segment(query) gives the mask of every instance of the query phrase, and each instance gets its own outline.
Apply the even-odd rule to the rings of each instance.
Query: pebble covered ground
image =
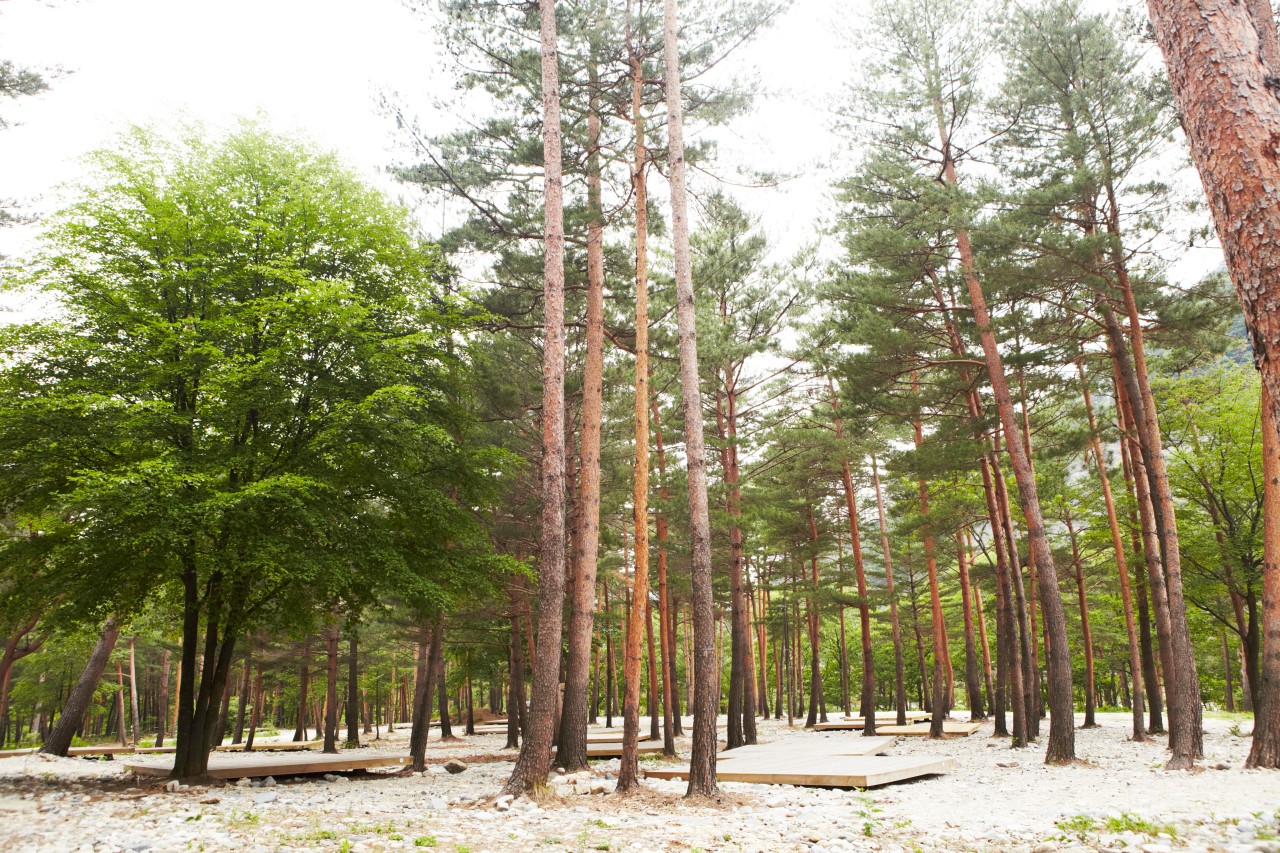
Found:
[[[184,788],[125,773],[123,761],[33,756],[0,759],[0,851],[364,851],[434,849],[445,851],[853,851],[1021,851],[1107,850],[1148,853],[1180,851],[1280,851],[1280,771],[1243,770],[1250,741],[1229,720],[1206,720],[1205,759],[1195,772],[1165,772],[1165,741],[1136,744],[1127,741],[1127,715],[1099,715],[1102,728],[1077,731],[1077,765],[1046,768],[1041,745],[1016,751],[990,736],[990,724],[973,736],[937,742],[901,737],[891,754],[952,755],[958,764],[951,773],[866,791],[723,783],[720,801],[693,803],[683,800],[684,782],[646,780],[644,794],[626,799],[612,794],[618,761],[593,762],[590,774],[560,776],[537,801],[495,799],[511,770],[514,753],[502,750],[503,736],[489,735],[430,745],[428,773],[388,771]],[[769,721],[760,727],[760,740],[857,737],[849,732],[815,733]],[[407,730],[368,744],[365,750],[407,750]],[[451,758],[466,766],[455,775],[443,767]]]

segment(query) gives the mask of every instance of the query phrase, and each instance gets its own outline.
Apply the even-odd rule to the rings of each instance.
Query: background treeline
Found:
[[[714,146],[690,146],[695,210],[690,238],[709,487],[715,650],[731,746],[754,741],[756,717],[802,719],[912,707],[990,716],[1016,746],[1038,738],[1047,712],[1051,759],[1073,755],[1070,711],[1130,710],[1135,740],[1168,728],[1176,767],[1195,760],[1204,707],[1252,711],[1261,685],[1263,535],[1260,385],[1226,276],[1188,283],[1166,275],[1185,247],[1204,239],[1204,210],[1180,189],[1188,167],[1168,87],[1140,22],[1064,0],[1006,6],[965,0],[881,0],[864,24],[875,53],[858,61],[838,122],[850,150],[831,189],[828,232],[793,255],[779,249],[747,208],[749,192],[719,184]],[[10,274],[13,286],[45,290],[51,318],[4,329],[0,401],[0,484],[5,506],[0,732],[6,745],[179,738],[179,766],[198,773],[208,746],[271,730],[355,741],[437,713],[455,727],[511,711],[511,746],[527,724],[538,595],[544,277],[538,8],[456,0],[438,16],[473,123],[444,136],[416,124],[413,104],[384,102],[412,156],[392,167],[402,180],[467,211],[433,242],[328,156],[251,124],[216,139],[195,128],[176,138],[139,130],[105,153],[75,204],[50,222],[44,249]],[[622,715],[625,625],[644,607],[638,679],[644,712],[671,751],[693,700],[693,572],[671,239],[663,208],[668,173],[661,9],[601,0],[557,4],[565,171],[567,588],[559,765],[586,762],[573,730]],[[769,3],[683,3],[680,39],[687,129],[721,126],[750,108],[751,93],[719,68],[783,10]],[[636,467],[645,468],[654,569],[644,592],[634,590]],[[636,281],[647,284],[648,385],[636,383]],[[648,419],[649,452],[635,460],[636,389]]]

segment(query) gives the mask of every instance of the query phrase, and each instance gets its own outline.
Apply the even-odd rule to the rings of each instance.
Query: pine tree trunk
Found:
[[[974,601],[976,618],[978,626],[983,660],[983,675],[988,705],[994,714],[1003,714],[1003,706],[997,707],[996,692],[994,682],[987,626],[985,617],[981,587],[976,583],[971,583],[971,589]]]
[[[157,717],[157,733],[155,747],[163,747],[166,733],[165,726],[168,714],[171,659],[171,652],[166,648],[161,655],[161,668]]]
[[[1020,697],[1023,714],[1022,725],[1026,743],[1034,741],[1038,729],[1035,699],[1033,693],[1035,681],[1031,671],[1032,647],[1037,640],[1030,632],[1029,617],[1017,539],[1013,526],[1012,513],[1007,482],[998,461],[1000,452],[999,431],[993,431],[994,454],[991,463],[997,494],[1000,504],[1001,522],[1008,562],[1008,574],[1010,581],[1010,605],[1013,609],[1014,620],[1011,624],[1011,629],[1016,629],[1014,636],[1021,665],[1019,676],[1021,683]]]
[[[434,674],[442,654],[442,621],[438,618],[433,621],[430,639],[430,646],[426,666],[420,689],[415,690],[415,694],[410,741],[411,768],[417,772],[425,771],[425,751],[428,738],[434,697],[435,681]]]
[[[113,615],[102,626],[102,632],[88,660],[63,704],[63,709],[39,751],[53,756],[66,756],[73,739],[83,722],[100,680],[113,651],[119,632]]]
[[[733,473],[730,458],[730,444],[725,425],[724,388],[730,385],[730,368],[726,366],[717,371],[717,386],[715,390],[717,435],[726,503],[725,510],[729,519],[730,561],[729,577],[730,585],[731,642],[730,682],[727,701],[726,751],[744,746],[743,719],[744,674],[742,667],[741,646],[744,639],[738,630],[742,608],[741,559],[741,532],[733,511]],[[724,323],[726,316],[726,303],[721,301],[721,316]]]
[[[662,506],[655,514],[655,526],[658,546],[659,596],[660,627],[663,640],[664,713],[666,720],[664,731],[664,755],[675,756],[674,737],[682,734],[680,699],[677,675],[677,660],[679,648],[676,635],[675,617],[679,610],[672,604],[667,581],[667,547],[669,528],[665,508],[670,498],[665,475],[665,454],[659,410],[656,397],[651,391],[650,408],[654,430],[655,451],[658,468],[658,491]]]
[[[979,460],[996,558],[998,679],[1008,688],[1010,710],[1013,722],[1011,744],[1013,748],[1027,747],[1025,694],[1023,688],[1023,664],[1019,625],[1015,615],[1013,583],[1012,578],[1013,570],[1007,548],[1008,539],[1005,534],[1005,517],[1001,474],[997,481],[998,465],[996,451],[992,448]],[[999,715],[996,721],[995,731],[997,735],[1008,733]]]
[[[1190,769],[1203,754],[1203,712],[1195,654],[1186,613],[1181,572],[1181,552],[1177,528],[1175,504],[1165,465],[1157,411],[1148,378],[1141,322],[1120,245],[1117,205],[1112,197],[1109,224],[1117,276],[1129,321],[1133,363],[1131,372],[1125,372],[1126,360],[1122,359],[1122,377],[1127,384],[1136,384],[1137,395],[1128,387],[1133,408],[1143,416],[1135,417],[1144,461],[1150,481],[1167,591],[1173,659],[1178,670],[1169,690],[1178,696],[1177,704],[1170,702],[1170,747],[1173,753],[1168,769]]]
[[[1280,214],[1276,210],[1275,195],[1280,179],[1280,101],[1276,96],[1280,59],[1274,21],[1264,0],[1181,0],[1147,0],[1154,32],[1164,55],[1180,119],[1203,184],[1250,335],[1255,360],[1271,400],[1273,423],[1280,423],[1280,415],[1274,407],[1280,402]]]
[[[521,643],[520,614],[520,598],[516,583],[513,581],[509,588],[509,616],[510,622],[508,644],[508,686],[507,741],[504,748],[515,749],[519,747],[523,713],[524,675],[523,649]]]
[[[263,715],[264,694],[263,692],[262,677],[263,663],[260,655],[256,667],[256,673],[252,696],[252,709],[249,719],[249,726],[245,744],[245,751],[252,751],[256,731],[261,722]]]
[[[338,715],[337,702],[338,662],[338,628],[335,620],[326,633],[326,651],[327,655],[323,745],[323,753],[334,754],[338,752],[337,743]]]
[[[297,724],[293,738],[294,742],[306,741],[307,737],[308,719],[307,720],[309,679],[309,666],[311,654],[310,647],[310,638],[304,640],[302,648],[302,658],[299,681],[298,715]]]
[[[966,695],[971,721],[984,720],[986,716],[982,696],[974,627],[973,608],[969,571],[963,533],[956,531],[959,584],[961,589],[965,642],[965,675]]]
[[[1046,633],[1052,642],[1048,659],[1051,724],[1049,742],[1046,749],[1046,763],[1066,763],[1074,760],[1074,723],[1072,678],[1065,620],[1057,578],[1030,461],[1020,441],[1012,440],[1008,442],[1008,452],[1018,487],[1020,503],[1027,523],[1029,547],[1039,571],[1039,589]],[[977,325],[998,415],[1007,436],[1017,435],[1017,426],[1013,404],[987,303],[977,271],[967,229],[956,230],[957,247],[975,321]],[[935,108],[943,158],[943,176],[946,183],[954,187],[958,183],[952,154],[948,126],[943,118],[941,103],[937,101]]]
[[[519,795],[545,784],[551,761],[562,637],[565,576],[564,392],[565,352],[564,325],[564,238],[560,98],[555,9],[554,0],[540,0],[545,213],[544,218],[544,346],[542,424],[543,448],[541,464],[542,490],[541,541],[539,575],[538,641],[534,663],[532,699],[528,732],[504,794]]]
[[[358,657],[357,638],[355,626],[351,625],[348,629],[348,645],[347,704],[346,719],[347,733],[345,747],[352,749],[360,747],[360,711],[362,706],[358,675]]]
[[[582,399],[580,489],[574,529],[572,610],[568,628],[563,710],[560,721],[555,764],[571,774],[587,768],[587,711],[599,536],[600,494],[600,443],[603,398],[604,286],[603,214],[601,204],[600,117],[598,99],[597,46],[593,28],[588,69],[590,99],[587,120],[587,238],[586,347]]]
[[[439,613],[436,618],[436,623],[433,627],[433,649],[439,646],[439,652],[434,658],[434,670],[438,696],[438,706],[440,719],[441,739],[446,741],[454,738],[452,728],[446,679],[446,666],[443,654],[443,646],[445,639],[445,630],[443,622],[443,614]],[[551,731],[555,731],[554,720]]]
[[[136,637],[131,637],[129,641],[129,670],[132,734],[131,742],[134,747],[138,747],[140,740],[141,718],[139,708],[135,654],[135,647]],[[5,705],[7,711],[7,701]]]
[[[251,663],[252,651],[250,648],[246,653],[243,663],[243,669],[240,688],[238,695],[236,718],[232,738],[232,744],[237,745],[243,742],[244,730],[246,723],[247,707],[249,703],[252,680],[252,668]]]
[[[126,733],[126,724],[124,696],[125,690],[123,671],[121,665],[117,662],[116,667],[117,671],[118,689],[116,696],[116,720],[118,732],[118,740],[121,746],[127,746],[129,742]]]
[[[929,502],[926,482],[921,478],[918,485],[920,511],[923,519],[922,534],[929,586],[933,651],[932,696],[933,713],[928,738],[943,738],[947,704],[946,697],[946,652],[947,646],[943,631],[943,619],[934,539],[929,518]],[[918,450],[923,443],[922,422],[917,419],[914,424],[915,434],[915,446]]]
[[[689,797],[708,797],[716,794],[716,727],[720,693],[719,672],[715,667],[713,594],[705,452],[696,337],[695,306],[691,269],[680,76],[676,0],[664,0],[664,50],[670,187],[671,191],[680,374],[682,389],[690,514],[689,536],[691,553],[696,686],[693,739],[688,790]]]
[[[1132,694],[1130,705],[1133,721],[1131,740],[1138,742],[1146,740],[1143,722],[1143,679],[1140,644],[1136,629],[1131,586],[1127,563],[1127,559],[1114,498],[1098,431],[1092,403],[1092,396],[1082,361],[1077,361],[1077,368],[1082,384],[1083,395],[1089,426],[1089,447],[1092,452],[1099,475],[1113,548],[1120,580],[1122,601],[1128,643]]]
[[[1164,733],[1162,697],[1157,674],[1151,632],[1151,615],[1148,603],[1147,572],[1138,572],[1135,577],[1135,594],[1143,677],[1148,713],[1147,734]],[[1149,528],[1138,519],[1149,520],[1150,514],[1145,511],[1139,514],[1139,501],[1125,408],[1122,404],[1118,378],[1115,378],[1116,415],[1120,441],[1122,468],[1126,492],[1131,502],[1128,524],[1130,531],[1132,553],[1142,559],[1149,573],[1151,567],[1143,543],[1149,535]]]
[[[881,539],[882,555],[886,578],[886,592],[890,606],[891,630],[895,669],[895,697],[896,725],[906,725],[905,670],[898,607],[898,601],[896,596],[886,513],[875,453],[871,454],[873,487],[876,496],[879,530]]]
[[[1222,637],[1224,672],[1224,708],[1229,713],[1235,713],[1234,692],[1232,678],[1233,663],[1226,632],[1222,631]]]
[[[1263,512],[1264,521],[1263,620],[1263,648],[1252,744],[1246,768],[1280,768],[1280,443],[1277,439],[1277,422],[1270,389],[1264,386],[1262,404],[1264,497]]]
[[[847,457],[841,455],[841,472],[850,536],[851,549],[855,571],[855,579],[859,601],[858,605],[862,658],[862,674],[859,707],[859,714],[864,720],[863,736],[875,736],[875,678],[871,636],[870,607],[856,502],[850,467]],[[842,420],[839,415],[833,382],[828,378],[828,388],[832,396],[832,405],[836,412],[834,423],[837,440],[842,442],[844,437]],[[841,622],[843,633],[843,616]]]
[[[638,768],[640,652],[642,620],[649,625],[649,531],[648,508],[649,474],[649,407],[647,221],[647,199],[644,175],[645,168],[644,125],[641,113],[643,76],[638,56],[633,52],[631,56],[632,72],[632,107],[636,138],[635,164],[632,177],[636,200],[637,225],[635,281],[636,353],[634,380],[634,459],[633,514],[635,556],[634,601],[628,620],[624,656],[625,695],[623,705],[624,728],[622,752],[616,789],[620,793],[631,793],[640,787]]]
[[[810,532],[810,561],[811,565],[810,592],[806,606],[806,610],[810,659],[809,707],[805,727],[812,728],[819,720],[820,697],[822,693],[822,685],[820,659],[820,617],[818,601],[819,585],[818,560],[818,534],[813,506],[807,507]]]
[[[1063,518],[1071,546],[1074,571],[1078,595],[1086,669],[1085,694],[1085,716],[1082,728],[1093,728],[1098,727],[1095,716],[1096,705],[1095,664],[1093,647],[1082,564],[1078,541],[1069,510],[1064,509]]]
[[[1118,320],[1108,308],[1103,313],[1116,372],[1117,397],[1124,414],[1129,444],[1143,535],[1143,546],[1148,572],[1148,585],[1155,617],[1170,729],[1170,748],[1174,753],[1169,769],[1183,769],[1190,766],[1199,754],[1201,708],[1193,660],[1190,669],[1185,669],[1180,650],[1189,654],[1189,636],[1185,648],[1178,638],[1179,626],[1186,627],[1184,604],[1180,623],[1174,616],[1175,607],[1169,573],[1168,538],[1164,527],[1173,520],[1157,493],[1159,475],[1153,473],[1153,465],[1163,471],[1163,461],[1156,462],[1158,441],[1152,445],[1152,430],[1132,363],[1129,359]],[[1195,682],[1197,695],[1189,708],[1184,692],[1185,682]],[[1188,731],[1188,716],[1196,731]]]

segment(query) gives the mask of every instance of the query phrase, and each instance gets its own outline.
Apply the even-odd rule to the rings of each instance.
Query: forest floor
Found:
[[[0,759],[0,851],[332,850],[361,851],[437,848],[443,851],[814,851],[1021,851],[1027,853],[1075,850],[1280,852],[1280,772],[1243,770],[1250,742],[1230,720],[1206,719],[1205,759],[1195,772],[1165,772],[1165,739],[1136,744],[1127,740],[1128,715],[1102,714],[1102,728],[1076,731],[1078,763],[1067,767],[1044,767],[1042,745],[1015,752],[990,736],[991,725],[968,737],[936,742],[902,737],[889,754],[951,755],[958,763],[950,773],[865,791],[723,783],[720,803],[685,803],[683,782],[646,780],[644,795],[624,800],[611,794],[618,761],[593,762],[594,776],[576,785],[563,779],[537,801],[494,802],[513,765],[499,734],[429,744],[429,772],[368,772],[346,777],[280,779],[269,785],[196,787],[169,793],[161,779],[135,778],[124,771],[124,761],[32,756]],[[854,736],[853,732],[812,733],[771,721],[761,724],[760,741]],[[370,743],[364,750],[407,751],[407,729]],[[440,765],[453,757],[468,767],[454,776]]]

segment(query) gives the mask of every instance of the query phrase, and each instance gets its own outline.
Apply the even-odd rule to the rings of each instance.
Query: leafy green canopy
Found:
[[[44,549],[43,585],[57,594],[73,620],[139,611],[151,596],[221,586],[224,596],[206,596],[206,617],[231,632],[263,617],[298,623],[339,600],[354,610],[389,587],[416,607],[433,608],[468,589],[493,560],[475,516],[502,457],[471,445],[464,398],[466,304],[447,289],[448,267],[438,250],[415,239],[407,216],[328,155],[249,124],[212,142],[193,129],[173,140],[136,128],[114,149],[92,155],[95,177],[51,224],[41,253],[10,286],[39,287],[57,304],[52,318],[0,330],[0,495],[10,512],[44,519],[43,535],[7,541],[5,550]]]

